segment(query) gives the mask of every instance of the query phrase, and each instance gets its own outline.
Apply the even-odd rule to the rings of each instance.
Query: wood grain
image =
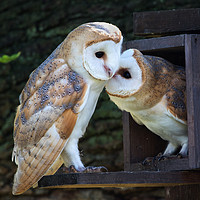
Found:
[[[168,172],[150,172],[143,171],[145,172],[115,172],[93,173],[78,173],[64,174],[48,176],[44,176],[38,183],[39,188],[40,187],[63,188],[86,188],[107,187],[151,187],[166,186],[170,186],[190,184],[200,184],[200,172],[196,171],[190,171]]]
[[[187,94],[187,99],[188,121],[188,125],[189,147],[189,164],[191,168],[200,168],[200,136],[199,132],[200,128],[200,103],[199,105],[200,99],[200,46],[200,35],[198,34],[194,34],[190,35],[186,35],[185,45],[186,63],[186,72]]]
[[[156,36],[165,35],[185,33],[199,33],[200,31],[200,8],[196,8],[194,9],[188,9],[170,10],[160,11],[154,12],[156,11],[144,12],[134,12],[133,15],[133,31],[135,35],[140,35],[151,36],[158,35]]]
[[[131,166],[132,163],[142,162],[146,157],[150,157],[155,156],[160,153],[164,151],[166,146],[166,142],[164,141],[158,136],[150,131],[144,126],[139,125],[134,121],[133,120],[129,113],[123,112],[123,120],[124,132],[123,136],[124,144],[124,169],[127,170],[131,170],[130,166]],[[132,170],[134,170],[133,167]]]
[[[185,42],[185,35],[183,34],[184,35],[169,36],[157,38],[153,38],[129,41],[123,44],[123,50],[129,49],[131,48],[135,48],[141,51],[142,51],[143,54],[148,55],[158,56],[166,59],[174,64],[184,66],[185,64],[185,54],[184,50]]]

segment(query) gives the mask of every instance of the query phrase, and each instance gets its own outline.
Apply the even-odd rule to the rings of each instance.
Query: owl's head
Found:
[[[120,65],[119,69],[115,74],[113,78],[107,82],[106,89],[107,93],[111,96],[119,97],[122,98],[129,97],[136,93],[142,86],[145,80],[145,71],[140,59],[142,57],[142,53],[135,49],[129,49],[124,52],[121,56],[120,61]]]
[[[71,68],[77,72],[84,75],[88,75],[93,78],[99,80],[107,80],[111,78],[119,68],[119,62],[121,50],[121,46],[123,38],[119,29],[115,26],[111,24],[103,22],[95,22],[91,23],[87,23],[80,26],[73,30],[67,37],[62,44],[61,49],[62,47],[62,56]]]

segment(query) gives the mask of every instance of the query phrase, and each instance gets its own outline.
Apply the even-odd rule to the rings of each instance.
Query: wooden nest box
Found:
[[[187,158],[179,158],[163,160],[149,165],[142,165],[141,162],[147,157],[155,156],[160,152],[164,151],[166,144],[160,137],[150,132],[145,126],[141,126],[134,122],[130,114],[123,112],[123,132],[124,154],[124,171],[118,172],[84,173],[63,174],[43,177],[38,183],[39,187],[66,188],[83,188],[106,187],[136,187],[161,186],[168,187],[168,196],[171,186],[179,186],[183,188],[178,190],[182,192],[183,197],[187,197],[186,193],[189,189],[200,196],[200,171],[196,170],[200,168],[200,22],[200,9],[191,9],[151,12],[143,12],[133,13],[134,34],[137,36],[142,36],[149,39],[144,39],[129,41],[124,44],[124,50],[131,48],[139,49],[144,54],[158,56],[162,57],[175,64],[185,66],[186,74],[187,106],[188,135],[189,139],[189,154]],[[172,194],[169,199],[173,199]]]

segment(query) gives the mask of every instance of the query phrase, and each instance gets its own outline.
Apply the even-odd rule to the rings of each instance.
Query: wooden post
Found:
[[[200,168],[200,35],[198,34],[193,34],[191,35],[186,35],[185,42],[185,51],[186,67],[186,71],[187,93],[187,106],[188,125],[189,147],[189,164],[190,168]]]

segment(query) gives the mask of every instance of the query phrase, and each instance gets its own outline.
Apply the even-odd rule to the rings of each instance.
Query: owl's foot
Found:
[[[180,158],[178,159],[183,158],[187,157],[187,156],[180,154],[176,154],[178,155],[162,155],[158,160],[158,161],[165,160],[170,160]]]
[[[154,157],[148,157],[146,158],[145,159],[142,163],[142,165],[150,165],[151,163],[152,161],[153,163]]]
[[[76,166],[72,165],[68,167],[63,166],[63,172],[68,173],[78,173],[79,171],[74,167]]]
[[[64,167],[63,171],[66,173],[89,173],[102,172],[106,172],[108,171],[106,167],[102,166],[97,167],[91,166],[86,167],[82,169],[77,170],[74,165],[71,165],[71,166],[67,168],[68,167]]]
[[[92,166],[88,166],[88,168],[87,166],[83,172],[85,173],[89,173],[102,172],[108,172],[108,169],[106,167],[102,166],[96,167]]]
[[[179,159],[188,157],[188,155],[180,153],[179,152],[176,156],[178,159],[179,157]]]
[[[160,153],[158,155],[153,157],[149,157],[145,158],[145,160],[141,163],[144,165],[151,165],[151,163],[155,163],[158,159],[159,162],[160,157],[164,156],[162,155],[164,154]]]

